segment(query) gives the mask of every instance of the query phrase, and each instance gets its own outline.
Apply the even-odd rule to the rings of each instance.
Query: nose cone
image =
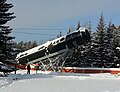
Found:
[[[90,38],[90,33],[88,29],[84,28],[81,28],[77,31],[79,31],[79,35],[76,40],[77,44],[80,45],[84,44],[89,42],[91,37]]]
[[[66,42],[69,49],[75,48],[80,45],[84,44],[90,41],[90,31],[89,33],[88,29],[84,28],[80,28],[80,29],[66,36]]]
[[[85,41],[88,42],[90,41],[90,33],[87,28],[86,30],[85,28]]]

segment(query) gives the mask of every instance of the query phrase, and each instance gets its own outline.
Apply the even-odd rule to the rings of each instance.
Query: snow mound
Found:
[[[27,71],[20,70],[16,72],[18,73],[16,74],[12,73],[7,77],[1,77],[0,80],[0,92],[24,92],[28,90],[30,92],[120,92],[120,86],[119,88],[120,82],[120,77],[119,75],[105,74],[89,74],[71,73],[65,73],[55,72],[45,71],[47,72],[42,71],[38,71],[38,73],[35,72],[37,71],[31,71],[31,74],[27,74],[26,75]]]

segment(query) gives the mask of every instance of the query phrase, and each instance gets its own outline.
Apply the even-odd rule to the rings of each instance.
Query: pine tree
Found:
[[[12,39],[13,39],[15,38],[9,35],[10,34],[12,30],[9,26],[5,26],[6,23],[11,20],[15,18],[15,16],[11,16],[15,13],[10,13],[8,12],[11,7],[12,9],[13,5],[11,4],[6,3],[7,0],[0,0],[0,62],[2,62],[4,64],[12,63],[16,61],[15,60],[13,57],[14,57],[14,49],[12,48],[13,44]]]
[[[62,36],[62,32],[60,31],[59,35],[57,35],[57,39],[58,38]]]
[[[104,44],[105,46],[104,42],[105,38],[104,39],[105,35],[105,26],[103,14],[101,14],[97,28],[96,32],[96,36],[93,43],[92,44],[92,54],[91,58],[93,58],[94,62],[92,62],[93,64],[93,66],[102,67],[104,64],[104,53],[105,55],[104,50]]]
[[[67,34],[71,33],[72,31],[69,27]]]
[[[78,23],[76,30],[77,30],[81,27],[80,22],[79,20]]]
[[[89,19],[88,27],[90,34],[92,29],[91,21]]]
[[[113,67],[115,64],[115,60],[114,59],[116,55],[116,52],[115,54],[116,51],[115,52],[116,49],[116,48],[113,43],[113,35],[112,22],[109,22],[108,28],[106,29],[105,42],[104,40],[105,44],[105,50],[104,50],[106,54],[105,54],[104,58],[105,56],[106,61],[104,62],[104,66],[107,67]]]
[[[93,66],[102,67],[112,67],[114,62],[115,53],[114,52],[114,47],[112,43],[112,32],[110,28],[111,27],[106,28],[105,25],[103,14],[102,13],[97,27],[97,30],[95,38],[92,44],[93,44],[92,47],[92,53],[94,53],[90,55],[93,55],[90,57],[94,59]]]
[[[113,24],[112,23],[111,29],[113,30],[113,34],[114,38],[113,40],[114,44],[116,47],[120,47],[120,26],[117,27]]]
[[[37,41],[33,41],[31,47],[32,48],[36,47],[37,45],[38,47]]]
[[[24,52],[24,43],[25,42],[22,41],[18,42],[16,47],[22,52],[23,50]]]
[[[111,33],[111,37],[112,43],[114,47],[114,55],[115,53],[114,60],[114,67],[120,67],[120,52],[118,48],[120,47],[120,31],[119,26],[117,27],[113,24],[110,22],[108,28],[109,29]]]

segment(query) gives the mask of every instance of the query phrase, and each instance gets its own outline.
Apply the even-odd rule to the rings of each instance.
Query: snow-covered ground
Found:
[[[65,73],[47,72],[43,72],[39,71],[36,75],[35,71],[31,71],[31,74],[26,74],[26,71],[20,70],[19,70],[15,76],[15,74],[11,74],[7,77],[0,77],[0,92],[120,92],[120,77],[119,75],[103,74],[83,74],[69,73]]]

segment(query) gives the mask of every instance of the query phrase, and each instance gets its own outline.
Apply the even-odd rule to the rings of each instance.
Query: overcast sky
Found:
[[[59,31],[61,31],[65,34],[67,30],[32,30],[35,29],[67,29],[72,26],[76,26],[79,20],[82,25],[83,25],[89,21],[90,20],[94,29],[98,21],[101,14],[101,12],[103,12],[105,19],[106,25],[110,20],[117,25],[119,25],[120,23],[120,0],[10,0],[9,2],[13,4],[14,6],[10,11],[14,12],[17,18],[8,23],[14,30],[13,34],[11,35],[15,36],[17,41],[21,41],[22,40],[26,41],[31,40],[36,40],[47,39],[52,38],[56,36],[51,37],[55,34],[59,34]],[[36,33],[36,32],[40,35],[32,34],[16,33],[14,33],[18,31]],[[47,34],[49,35],[43,35],[45,34]],[[51,36],[49,34],[53,34]]]

